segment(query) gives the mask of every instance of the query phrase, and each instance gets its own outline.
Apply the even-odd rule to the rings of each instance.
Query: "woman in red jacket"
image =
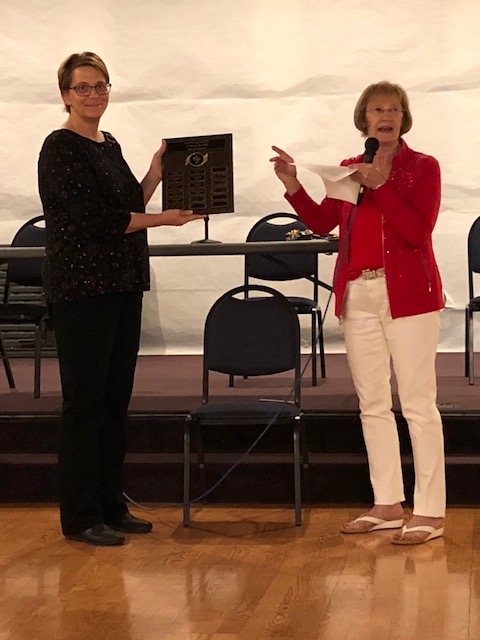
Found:
[[[335,273],[336,314],[344,327],[347,356],[359,401],[363,432],[368,455],[370,476],[374,494],[374,506],[365,514],[343,526],[343,533],[364,533],[381,529],[404,528],[391,540],[398,544],[418,544],[442,536],[445,511],[445,471],[442,423],[436,404],[436,385],[435,362],[440,323],[439,313],[444,305],[441,281],[432,248],[432,234],[440,206],[440,168],[435,158],[411,150],[401,137],[413,126],[407,94],[400,86],[385,81],[366,87],[355,107],[354,122],[363,135],[378,139],[379,146],[372,163],[365,163],[363,155],[343,161],[341,165],[353,165],[356,170],[351,177],[363,186],[361,204],[357,205],[326,197],[320,204],[313,201],[299,182],[293,158],[277,147],[272,147],[277,154],[273,159],[275,172],[286,188],[286,198],[303,221],[316,233],[325,234],[339,226],[340,244]],[[392,408],[391,362],[395,370],[402,412],[408,424],[415,463],[414,514],[405,525],[402,503],[404,495],[398,432]]]

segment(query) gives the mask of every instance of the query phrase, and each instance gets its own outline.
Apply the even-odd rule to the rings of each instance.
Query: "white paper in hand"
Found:
[[[297,166],[310,171],[320,176],[323,180],[328,197],[345,201],[353,204],[357,203],[360,185],[349,177],[356,169],[347,166],[306,164],[298,164]]]

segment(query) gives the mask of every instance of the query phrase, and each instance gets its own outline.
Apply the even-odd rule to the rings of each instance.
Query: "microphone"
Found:
[[[365,142],[364,163],[373,164],[373,160],[379,147],[379,140],[374,137],[368,137]]]
[[[379,140],[374,137],[368,137],[365,142],[364,163],[371,164],[377,151],[379,147]],[[359,191],[357,202],[357,206],[359,206],[363,197],[364,189],[364,185],[361,185]]]

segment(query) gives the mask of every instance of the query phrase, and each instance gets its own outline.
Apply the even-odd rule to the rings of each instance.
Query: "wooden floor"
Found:
[[[392,533],[387,531],[351,536],[338,533],[340,523],[359,513],[357,509],[335,508],[305,510],[303,527],[294,528],[292,510],[281,508],[195,508],[191,529],[182,528],[180,509],[157,508],[148,513],[155,526],[152,534],[131,536],[124,547],[100,548],[65,540],[59,532],[57,508],[53,506],[0,506],[0,640],[225,640],[290,639],[320,640],[480,640],[480,509],[449,509],[445,537],[417,547],[400,547],[390,544]]]

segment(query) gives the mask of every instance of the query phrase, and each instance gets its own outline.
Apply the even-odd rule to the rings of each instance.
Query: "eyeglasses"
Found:
[[[393,107],[384,109],[379,107],[371,109],[369,109],[365,110],[369,113],[371,113],[378,116],[382,116],[386,113],[394,116],[400,114],[404,113],[403,109],[397,107]]]
[[[77,95],[81,97],[85,97],[90,95],[93,89],[95,89],[98,95],[101,96],[109,94],[111,88],[111,84],[102,82],[98,82],[96,85],[92,85],[85,83],[80,83],[75,86],[69,88],[75,91]]]

